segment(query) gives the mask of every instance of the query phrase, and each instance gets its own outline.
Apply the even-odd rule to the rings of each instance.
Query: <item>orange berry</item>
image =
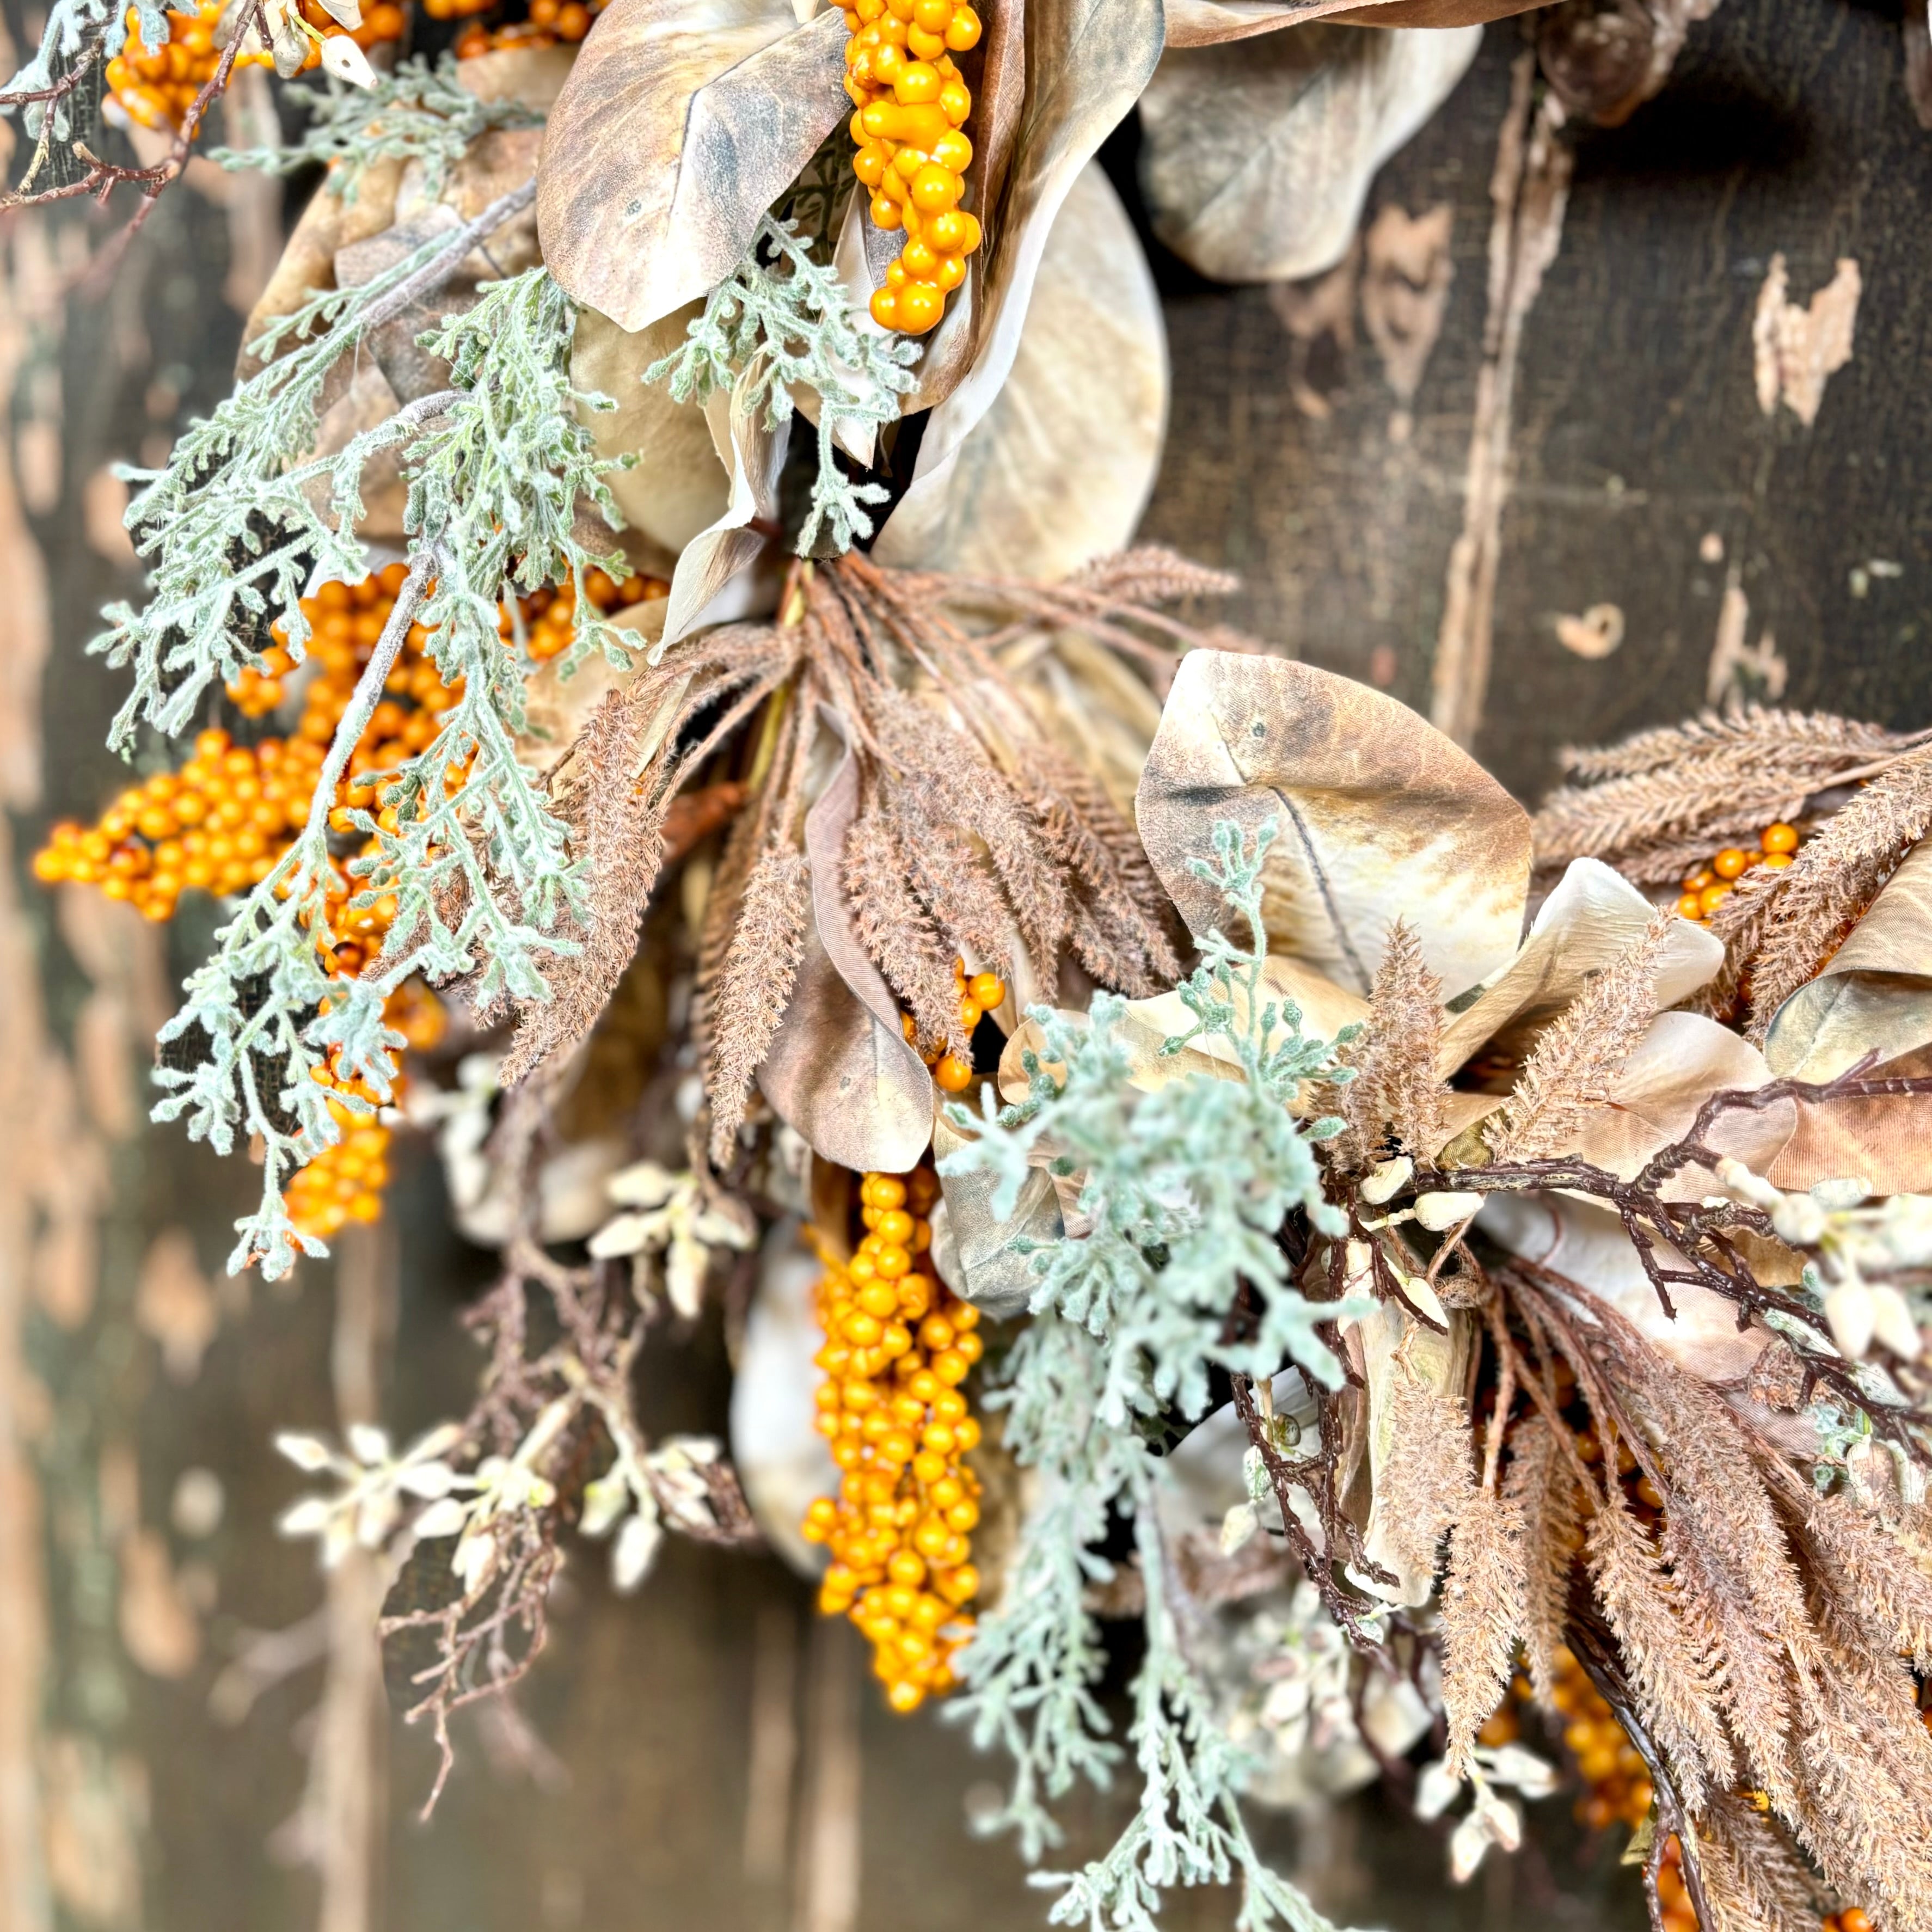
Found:
[[[1712,868],[1720,880],[1734,880],[1750,868],[1754,861],[1752,856],[1741,848],[1732,847],[1718,851],[1712,862]]]
[[[1766,827],[1760,835],[1760,844],[1762,851],[1771,854],[1790,854],[1798,849],[1800,840],[1797,829],[1780,820]]]

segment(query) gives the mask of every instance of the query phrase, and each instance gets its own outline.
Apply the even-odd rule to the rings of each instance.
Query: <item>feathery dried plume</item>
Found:
[[[1932,830],[1932,745],[1901,754],[1802,847],[1791,866],[1778,872],[1748,873],[1712,919],[1712,929],[1726,945],[1727,963],[1751,979],[1749,1036],[1761,1042],[1780,1004],[1815,976],[1840,942],[1846,927],[1863,914],[1908,851]]]
[[[911,1010],[922,1043],[970,1059],[952,971],[958,958],[1011,975],[1022,946],[1036,978],[1050,987],[1068,951],[1104,985],[1137,996],[1156,993],[1179,974],[1172,913],[1127,821],[1100,784],[1046,739],[992,648],[997,633],[962,628],[958,614],[1018,623],[1036,637],[1070,630],[1162,673],[1196,634],[1138,600],[1223,586],[1162,553],[1127,560],[1084,585],[1045,586],[884,572],[859,554],[793,569],[776,623],[730,625],[680,644],[608,702],[597,730],[622,751],[632,818],[661,820],[680,791],[758,720],[746,790],[752,799],[715,877],[701,934],[694,1030],[708,1074],[716,1144],[727,1146],[742,1120],[746,1089],[783,1015],[796,967],[776,970],[802,940],[787,908],[809,906],[792,866],[765,857],[793,846],[831,733],[856,764],[861,805],[839,856],[839,876],[862,945]],[[514,1066],[523,1075],[576,1041],[613,980],[610,964],[632,942],[652,868],[625,864],[598,878],[598,920],[610,936],[576,980],[566,1014],[530,1022]],[[753,915],[753,882],[761,925],[750,950],[731,951],[731,929]]]
[[[1708,713],[1684,726],[1647,731],[1616,746],[1595,751],[1565,750],[1561,759],[1575,782],[1550,795],[1534,820],[1538,864],[1557,866],[1581,856],[1599,856],[1643,881],[1670,881],[1708,855],[1713,844],[1756,832],[1768,820],[1798,817],[1810,796],[1878,772],[1928,734],[1900,734],[1834,716],[1753,708],[1733,716]]]
[[[645,752],[644,720],[610,694],[595,710],[572,748],[560,817],[571,833],[573,851],[586,860],[592,898],[577,952],[561,959],[550,974],[551,1000],[524,1006],[500,1076],[506,1085],[514,1084],[539,1063],[567,1052],[586,1036],[632,961],[643,910],[660,869],[664,851],[663,801],[639,796],[635,780]]]
[[[1518,1424],[1510,1438],[1511,1457],[1505,1472],[1504,1495],[1519,1513],[1522,1527],[1525,1579],[1522,1640],[1534,1689],[1539,1701],[1553,1707],[1557,1652],[1562,1646],[1572,1574],[1582,1543],[1582,1490],[1574,1464],[1548,1420],[1538,1414]]]
[[[1679,1794],[1691,1810],[1701,1810],[1709,1786],[1727,1787],[1736,1772],[1709,1661],[1683,1628],[1676,1592],[1649,1538],[1614,1492],[1592,1518],[1586,1539],[1586,1557],[1597,1598],[1616,1636],[1634,1688],[1659,1744],[1667,1754]]]
[[[861,944],[912,1013],[918,1042],[928,1049],[943,1042],[950,1051],[970,1060],[970,1046],[960,1024],[952,948],[909,882],[905,848],[894,836],[885,811],[876,799],[868,801],[848,832],[844,856],[844,885]]]
[[[1434,1574],[1441,1540],[1457,1521],[1476,1490],[1470,1425],[1460,1402],[1399,1367],[1388,1378],[1388,1450],[1376,1480],[1376,1517],[1392,1556],[1411,1572]]]
[[[1810,1496],[1798,1532],[1813,1562],[1843,1604],[1855,1606],[1886,1650],[1908,1655],[1921,1672],[1932,1672],[1932,1575],[1910,1546],[1848,1496],[1837,1493]]]
[[[1479,1486],[1468,1498],[1451,1532],[1447,1578],[1442,1593],[1441,1616],[1443,1644],[1442,1694],[1448,1729],[1447,1767],[1451,1776],[1466,1777],[1478,1730],[1496,1709],[1509,1688],[1515,1645],[1526,1623],[1526,1538],[1522,1514],[1512,1498]]]
[[[1434,1154],[1444,1133],[1446,1085],[1437,1077],[1436,1063],[1442,1027],[1442,984],[1426,968],[1418,934],[1400,920],[1392,927],[1371,988],[1369,1017],[1361,1036],[1338,1057],[1341,1064],[1353,1068],[1354,1078],[1340,1089],[1336,1106],[1346,1126],[1330,1147],[1330,1160],[1343,1172],[1366,1170],[1397,1149],[1424,1160]]]
[[[776,624],[732,624],[682,643],[607,700],[566,764],[577,790],[616,784],[620,794],[587,818],[575,849],[594,860],[596,935],[551,1012],[525,1015],[507,1072],[520,1078],[580,1041],[621,974],[655,876],[653,865],[600,862],[604,848],[627,823],[662,823],[680,791],[761,720],[746,790],[752,800],[715,875],[701,933],[693,1032],[711,1081],[715,1127],[741,1120],[744,1090],[784,1011],[793,974],[764,977],[754,1022],[727,1052],[722,1003],[750,996],[752,954],[735,974],[726,969],[732,928],[749,913],[749,884],[767,851],[792,848],[831,718],[859,768],[861,808],[841,856],[841,878],[862,943],[912,1011],[922,1042],[968,1059],[952,968],[960,956],[1010,976],[1019,946],[1047,986],[1066,952],[1114,990],[1149,996],[1179,976],[1173,913],[1127,820],[1096,782],[1044,736],[992,649],[1000,632],[962,628],[964,612],[1046,638],[1072,629],[1162,676],[1198,635],[1139,600],[1226,587],[1214,574],[1156,552],[1063,586],[886,571],[857,554],[794,568]],[[764,872],[765,892],[796,883],[794,868]],[[791,926],[782,921],[766,935],[788,956]]]
[[[1094,560],[1065,580],[1064,587],[1117,602],[1145,604],[1172,602],[1191,596],[1226,596],[1240,589],[1240,579],[1230,573],[1202,565],[1162,545],[1144,544]]]
[[[784,1013],[802,952],[810,894],[809,868],[802,852],[779,843],[766,848],[746,884],[739,916],[718,980],[706,1084],[712,1102],[711,1158],[718,1166],[724,1165],[743,1120],[748,1089]]]
[[[1660,951],[1675,914],[1660,911],[1635,944],[1596,976],[1581,996],[1540,1034],[1509,1097],[1485,1128],[1492,1158],[1497,1162],[1531,1160],[1568,1151],[1588,1111],[1606,1100],[1610,1086],[1654,1018],[1654,987]]]
[[[1704,1932],[1814,1932],[1838,1903],[1816,1880],[1775,1822],[1732,1792],[1717,1792],[1695,1823],[1699,1864],[1709,1922]]]

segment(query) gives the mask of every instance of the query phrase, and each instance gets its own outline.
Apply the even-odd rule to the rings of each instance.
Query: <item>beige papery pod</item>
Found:
[[[1142,98],[1141,178],[1157,236],[1199,272],[1223,282],[1242,283],[1305,278],[1330,268],[1348,249],[1374,172],[1432,117],[1474,60],[1481,29],[1376,32],[1327,23],[1240,44],[1168,49]]]

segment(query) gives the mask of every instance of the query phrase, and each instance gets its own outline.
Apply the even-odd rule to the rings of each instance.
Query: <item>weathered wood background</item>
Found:
[[[436,1822],[413,1822],[430,1755],[382,1715],[352,1575],[325,1594],[308,1554],[270,1532],[298,1482],[267,1446],[274,1430],[377,1412],[401,1435],[461,1407],[476,1360],[454,1318],[488,1265],[448,1234],[433,1163],[410,1153],[386,1228],[284,1293],[220,1284],[226,1232],[250,1178],[145,1120],[146,1043],[208,934],[206,920],[158,934],[99,904],[41,893],[25,860],[54,817],[92,814],[117,778],[100,742],[118,681],[81,656],[101,602],[136,590],[110,460],[159,459],[174,428],[223,392],[242,313],[278,246],[282,190],[196,168],[104,292],[84,284],[86,221],[0,217],[0,392],[8,428],[0,511],[0,1932],[256,1932],[743,1928],[748,1932],[960,1932],[1041,1922],[1012,1855],[964,1835],[975,1786],[1001,1774],[932,1720],[885,1715],[843,1627],[814,1627],[804,1592],[773,1562],[673,1546],[640,1598],[613,1599],[593,1559],[574,1564],[552,1650],[523,1700],[533,1738],[477,1726]],[[1556,748],[1676,717],[1735,688],[1906,724],[1932,710],[1920,615],[1932,554],[1925,217],[1932,150],[1906,100],[1898,8],[1838,0],[1727,0],[1691,37],[1666,92],[1618,130],[1562,132],[1552,152],[1525,159],[1524,26],[1499,25],[1442,115],[1377,180],[1355,253],[1334,274],[1289,289],[1215,289],[1161,254],[1176,380],[1168,457],[1146,530],[1245,577],[1233,621],[1435,712],[1527,797],[1550,782]],[[1636,1892],[1553,1819],[1549,1850],[1450,1893],[1438,1838],[1374,1807],[1265,1835],[1338,1916],[1404,1928],[1636,1925]],[[727,1377],[711,1331],[650,1364],[664,1426],[719,1429]],[[1766,369],[1753,324],[1780,257],[1792,368]],[[1808,394],[1805,355],[1846,322],[1856,281],[1851,358]],[[1076,1802],[1069,1858],[1096,1847],[1120,1809],[1118,1798]],[[1226,1924],[1225,1898],[1178,1898],[1175,1928]],[[1108,151],[1118,180],[1132,178],[1130,129]],[[251,1705],[237,1658],[269,1666]]]

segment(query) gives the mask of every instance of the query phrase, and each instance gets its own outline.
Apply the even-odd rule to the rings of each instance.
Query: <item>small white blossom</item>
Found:
[[[386,1432],[370,1424],[352,1424],[346,1432],[346,1454],[334,1450],[319,1437],[286,1432],[274,1438],[278,1450],[307,1474],[332,1474],[342,1485],[334,1495],[304,1497],[284,1513],[277,1525],[281,1534],[291,1538],[317,1537],[324,1568],[333,1568],[351,1549],[382,1550],[401,1520],[406,1497],[430,1501],[432,1514],[454,1489],[468,1482],[443,1460],[462,1438],[459,1426],[448,1423],[428,1432],[398,1457]]]
[[[676,1174],[648,1160],[614,1174],[606,1184],[612,1202],[632,1211],[619,1214],[590,1239],[590,1252],[598,1258],[662,1254],[667,1292],[675,1310],[686,1318],[694,1318],[700,1306],[703,1285],[715,1247],[746,1250],[756,1241],[755,1223],[736,1204],[710,1194],[702,1181],[690,1173]]]

